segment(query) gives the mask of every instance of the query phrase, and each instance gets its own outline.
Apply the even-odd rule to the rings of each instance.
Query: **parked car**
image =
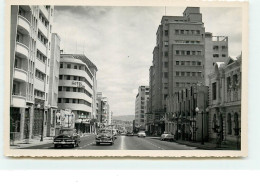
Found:
[[[127,131],[126,136],[134,136],[134,133],[132,132],[128,132]]]
[[[138,137],[146,137],[146,135],[145,131],[139,131],[137,134]]]
[[[114,144],[115,136],[114,138],[113,130],[111,129],[101,129],[103,130],[99,130],[99,131],[96,135],[96,145],[99,145],[101,143],[110,143],[112,145]]]
[[[70,128],[65,128],[61,129],[58,136],[54,137],[53,144],[54,144],[54,148],[57,148],[59,146],[63,147],[64,145],[71,146],[74,148],[74,147],[79,146],[80,140],[80,136],[76,133],[76,129]]]
[[[169,133],[165,132],[161,135],[161,136],[160,140],[163,141],[174,141],[175,137],[174,134]]]

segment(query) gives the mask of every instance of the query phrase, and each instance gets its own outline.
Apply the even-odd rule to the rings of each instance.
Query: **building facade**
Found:
[[[153,51],[153,63],[150,69],[150,82],[149,86],[151,87],[150,100],[151,111],[154,116],[154,127],[157,123],[159,129],[157,133],[159,134],[164,131],[164,122],[162,121],[163,117],[166,112],[166,101],[167,97],[184,88],[202,82],[204,85],[204,75],[205,53],[205,31],[204,24],[202,21],[202,15],[199,7],[187,7],[183,13],[183,16],[163,16],[156,34],[157,38],[156,41],[156,45]]]
[[[205,77],[205,85],[208,86],[209,86],[209,78],[208,76],[214,72],[214,64],[217,62],[226,62],[229,56],[228,49],[228,37],[226,36],[213,36],[212,33],[208,32],[206,32],[205,35],[205,65],[204,69]]]
[[[138,89],[138,94],[136,95],[135,106],[135,127],[139,128],[141,130],[145,130],[146,126],[145,125],[146,121],[145,118],[146,120],[147,102],[149,98],[149,86],[140,86]]]
[[[69,54],[61,54],[60,63],[59,75],[58,100],[58,108],[64,110],[68,109],[72,111],[75,116],[75,120],[83,119],[83,117],[87,119],[83,123],[86,124],[86,127],[83,127],[83,132],[94,132],[94,127],[90,121],[93,116],[93,101],[96,105],[96,100],[93,100],[94,98],[95,89],[93,88],[94,80],[93,82],[95,73],[93,74],[90,69],[87,62],[82,58],[76,57],[79,55]],[[79,120],[75,123],[81,123]]]
[[[214,66],[215,68],[214,72],[209,76],[209,84],[210,82],[209,91],[209,103],[210,113],[209,124],[212,129],[209,129],[209,135],[212,140],[216,140],[219,144],[224,143],[236,143],[239,150],[240,146],[241,114],[241,78],[242,80],[241,72],[242,56],[238,56],[236,60],[230,58],[225,62],[216,62]]]
[[[207,141],[209,140],[208,131],[209,130],[208,125],[208,87],[200,84],[198,84],[193,86],[183,89],[176,93],[172,96],[167,97],[167,111],[165,119],[165,132],[171,133],[175,135],[176,140],[180,139],[190,141],[201,141],[203,136],[203,140]],[[198,108],[198,112],[196,112],[196,108]]]
[[[10,51],[10,89],[11,93],[10,98],[10,130],[12,139],[22,139],[26,138],[29,139],[33,137],[47,135],[47,130],[48,112],[50,111],[49,92],[49,88],[51,48],[52,22],[53,22],[54,8],[53,6],[38,6],[20,5],[18,6],[11,6],[11,14]]]

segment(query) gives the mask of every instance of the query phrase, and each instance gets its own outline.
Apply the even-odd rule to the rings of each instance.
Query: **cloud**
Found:
[[[149,68],[152,64],[152,54],[156,41],[156,32],[164,13],[164,7],[119,7],[69,6],[55,6],[54,31],[60,35],[61,39],[61,48],[67,53],[84,53],[98,68],[97,76],[98,84],[98,90],[107,96],[114,115],[134,114],[135,102],[135,97],[139,86],[144,85],[149,85]],[[237,8],[201,8],[205,25],[206,31],[213,32],[213,35],[229,35],[229,48],[230,54],[237,56],[241,51],[241,10]],[[186,7],[167,7],[167,15],[181,15]]]

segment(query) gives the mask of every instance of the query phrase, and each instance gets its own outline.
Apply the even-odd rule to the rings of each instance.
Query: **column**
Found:
[[[23,140],[24,138],[24,131],[25,117],[25,108],[20,108],[20,116],[21,114],[20,121],[20,140]]]
[[[30,108],[30,112],[29,113],[30,117],[29,132],[29,139],[33,138],[32,137],[33,126],[34,120],[34,106],[33,104]]]

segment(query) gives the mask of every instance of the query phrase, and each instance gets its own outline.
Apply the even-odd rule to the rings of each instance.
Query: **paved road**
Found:
[[[106,144],[101,144],[97,146],[95,143],[95,136],[93,135],[89,135],[81,138],[81,142],[79,147],[73,148],[64,146],[63,148],[59,148],[55,149],[52,143],[29,147],[25,148],[28,149],[50,149],[57,150],[61,149],[68,150],[118,150],[193,150],[198,148],[179,144],[174,142],[160,141],[159,138],[153,137],[139,138],[136,136],[118,136],[114,143],[114,145]]]

